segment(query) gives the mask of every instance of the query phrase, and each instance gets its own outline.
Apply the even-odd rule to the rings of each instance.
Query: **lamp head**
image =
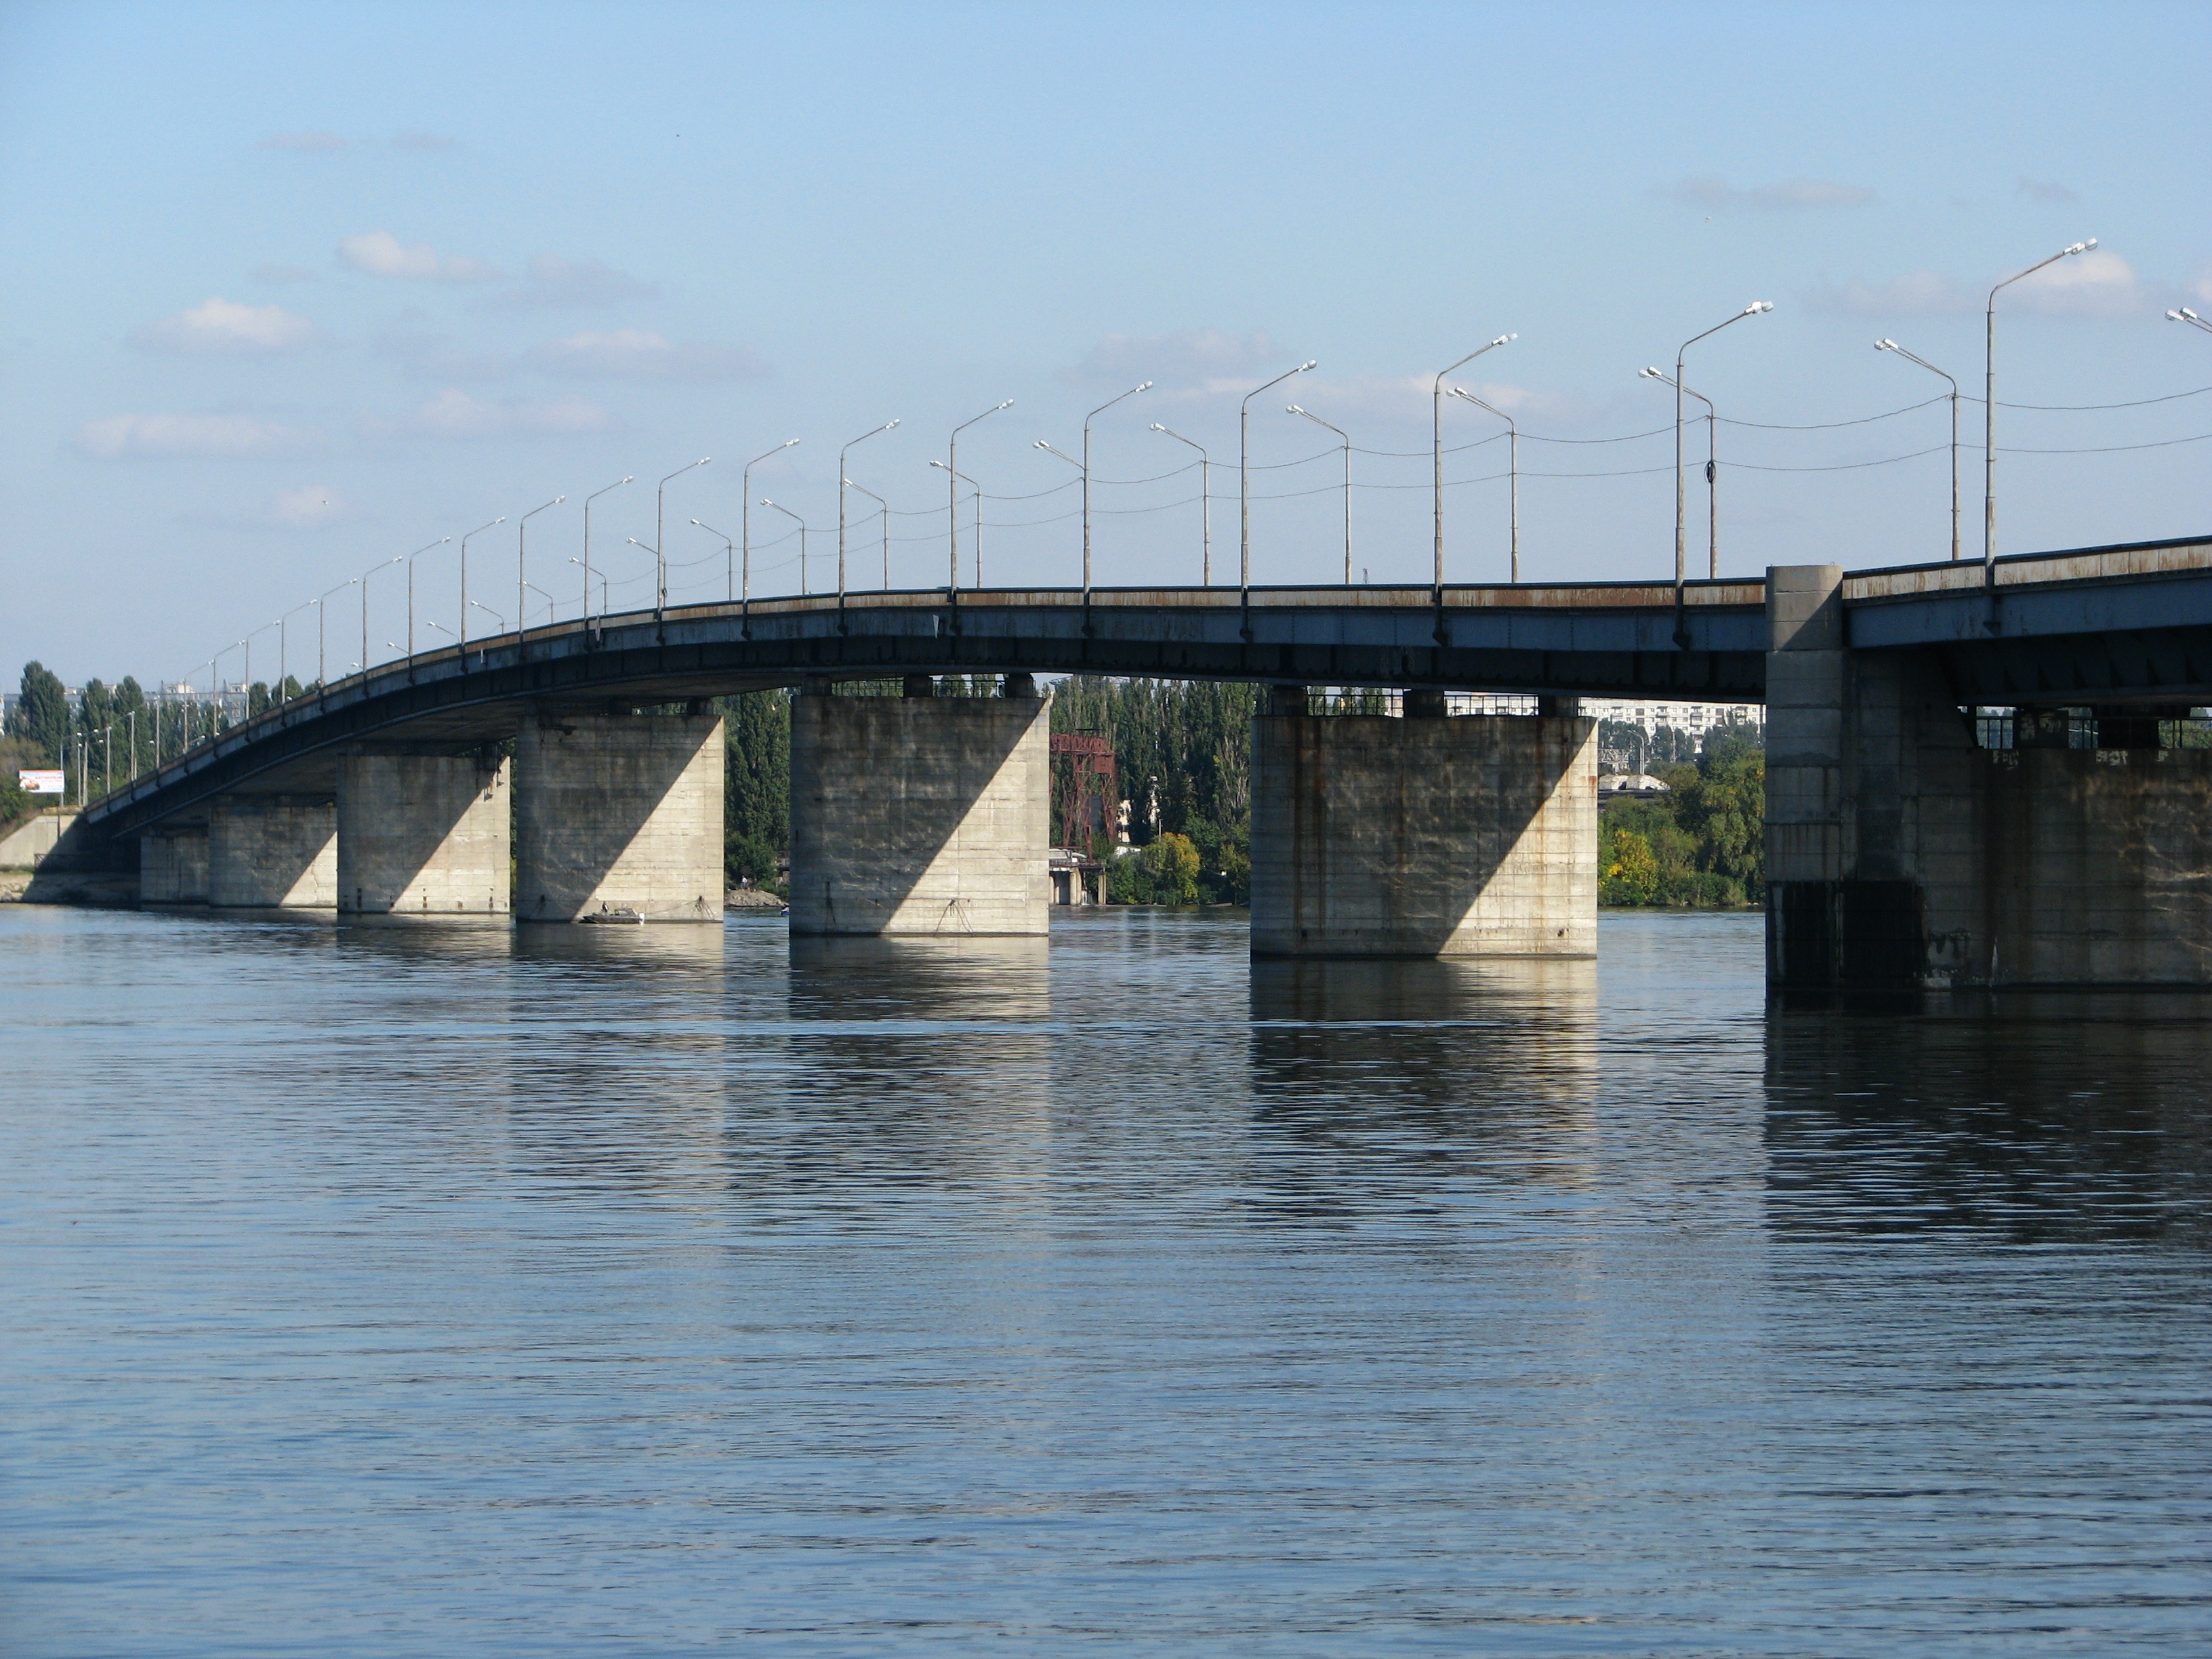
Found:
[[[556,496],[552,504],[556,505],[565,502],[565,494]]]
[[[951,471],[945,464],[932,459],[928,464],[931,467],[941,470]],[[1045,447],[1040,442],[1037,447]]]
[[[2098,239],[2091,238],[2068,246],[2063,252],[2066,255],[2078,255],[2094,249],[2098,245]]]
[[[1306,372],[1317,367],[1317,360],[1309,360],[1300,365],[1298,368],[1292,372]]]
[[[626,476],[623,479],[620,481],[621,484],[634,481],[634,476]]]
[[[1158,422],[1151,423],[1150,429],[1158,432],[1165,433],[1166,428]]]
[[[1662,370],[1655,367],[1646,367],[1638,371],[1639,378],[1647,378],[1657,380],[1663,380],[1667,378]]]
[[[1490,343],[1492,348],[1509,343],[1512,340],[1517,338],[1517,331],[1497,337]]]
[[[2185,306],[2179,308],[2181,319],[2193,322],[2202,320],[2197,313]]]
[[[1746,307],[1745,315],[1754,315],[1771,312],[1774,308],[1772,302],[1761,301],[1753,302]]]
[[[1148,380],[1137,386],[1133,390],[1139,392],[1152,388],[1154,384],[1152,380]]]
[[[1308,413],[1299,405],[1293,404],[1286,406],[1286,411],[1297,415],[1304,416]]]
[[[1874,343],[1875,349],[1882,351],[1895,351],[1899,349],[1894,341],[1886,337],[1878,339]]]
[[[1007,407],[1012,406],[1014,400],[1010,398],[1003,401],[999,404],[995,406],[997,410],[1002,410]]]
[[[899,418],[894,418],[887,422],[882,430],[886,431],[895,428],[902,423]]]
[[[704,527],[700,520],[695,518],[690,520],[690,524],[695,526]]]

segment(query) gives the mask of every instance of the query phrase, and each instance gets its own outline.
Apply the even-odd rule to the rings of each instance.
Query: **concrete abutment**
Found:
[[[793,702],[791,929],[794,935],[1042,935],[1049,920],[1049,699],[1034,696],[1033,683],[1021,675],[1001,697],[936,697],[915,683],[900,698],[806,694]]]
[[[338,762],[337,890],[340,913],[363,915],[504,915],[510,910],[510,767],[505,758],[488,750],[453,754],[396,749],[343,755]]]
[[[328,796],[284,794],[239,794],[218,797],[210,804],[206,836],[207,901],[214,908],[335,909],[337,900],[337,808]]]
[[[721,720],[714,714],[633,714],[533,709],[520,724],[514,765],[514,916],[523,921],[580,921],[602,916],[720,923],[724,909],[725,740]]]
[[[1409,717],[1307,715],[1303,688],[1277,687],[1255,724],[1253,757],[1251,949],[1256,957],[1590,957],[1595,953],[1596,887],[1595,722],[1571,714],[1443,717],[1442,699],[1408,699]]]

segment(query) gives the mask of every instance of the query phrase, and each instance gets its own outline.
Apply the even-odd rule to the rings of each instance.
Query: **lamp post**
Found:
[[[1717,411],[1711,400],[1693,389],[1678,384],[1675,380],[1654,366],[1638,371],[1640,378],[1652,379],[1675,388],[1679,397],[1685,394],[1704,403],[1708,411],[1709,453],[1706,465],[1709,500],[1709,574],[1716,580],[1717,575]]]
[[[587,567],[584,567],[582,561],[572,556],[567,562],[585,569],[585,605],[588,615],[588,585],[592,576]],[[599,578],[602,589],[602,617],[605,614],[607,581],[602,574]]]
[[[406,653],[410,659],[415,653],[415,640],[414,562],[422,555],[451,541],[453,538],[447,536],[407,556],[407,610],[408,622]]]
[[[840,475],[838,550],[838,592],[842,599],[847,589],[846,532],[847,527],[847,489],[850,482],[846,474],[846,457],[851,447],[867,439],[894,428],[901,423],[895,418],[850,441],[840,451],[838,465]]]
[[[1344,571],[1346,586],[1351,585],[1352,568],[1351,461],[1351,448],[1348,434],[1297,404],[1286,405],[1286,411],[1301,416],[1335,434],[1341,441],[1343,461]]]
[[[550,594],[535,584],[525,583],[526,591],[537,593],[548,600],[549,613],[547,621],[550,627],[555,619],[557,610],[557,603]],[[522,620],[522,626],[526,629],[526,612]]]
[[[2002,289],[2067,257],[2085,253],[2097,246],[2097,239],[2092,238],[2075,243],[1996,284],[1990,290],[1985,307],[1985,457],[1984,560],[1988,580],[1994,581],[1996,508],[1994,489],[1996,472],[1994,435],[1994,310],[1996,295]]]
[[[1949,385],[1948,401],[1950,405],[1951,522],[1950,558],[1955,562],[1960,558],[1959,449],[1960,393],[1955,378],[1887,337],[1874,343],[1876,350],[1893,353],[1942,378]]]
[[[1675,514],[1674,542],[1675,580],[1679,589],[1685,579],[1684,518],[1685,497],[1681,466],[1683,389],[1681,383],[1685,355],[1689,346],[1746,318],[1769,313],[1774,308],[1771,301],[1753,301],[1735,314],[1686,341],[1678,349],[1675,374],[1671,383],[1675,388],[1674,449]]]
[[[878,501],[883,523],[883,585],[885,591],[889,590],[889,507],[885,499],[847,477],[842,483]]]
[[[362,654],[359,669],[365,673],[368,665],[369,647],[368,580],[374,574],[392,565],[404,562],[405,556],[394,556],[373,567],[359,579],[362,593]]]
[[[1083,463],[1076,458],[1059,450],[1045,440],[1035,441],[1033,447],[1056,458],[1084,472]],[[977,498],[977,509],[978,523],[977,538],[980,544],[980,503],[981,493],[979,489]],[[1085,593],[1088,594],[1087,573]]]
[[[1490,350],[1517,338],[1517,331],[1498,337],[1435,375],[1432,388],[1433,586],[1440,595],[1443,584],[1443,538],[1441,427],[1441,405],[1444,378]]]
[[[1202,586],[1210,586],[1210,458],[1203,447],[1156,422],[1150,426],[1152,429],[1196,450],[1200,455],[1202,517]]]
[[[310,599],[286,612],[279,618],[280,642],[280,669],[279,689],[289,680],[288,628],[289,616],[318,602]]]
[[[1012,405],[1014,400],[1010,398],[1003,401],[976,416],[955,427],[950,434],[945,469],[948,472],[948,505],[950,570],[949,590],[957,591],[958,585],[957,524],[957,489],[959,476],[957,471],[957,443],[959,434],[969,427]]]
[[[566,498],[564,494],[525,514],[518,520],[518,608],[517,643],[518,662],[522,659],[523,635],[526,629],[527,606],[524,595],[528,585],[526,581],[526,525],[529,518],[564,502]],[[364,668],[366,665],[366,631],[364,631]]]
[[[1247,393],[1240,405],[1240,588],[1249,599],[1249,404],[1252,398],[1283,382],[1317,366],[1317,360],[1310,360],[1275,378]]]
[[[799,515],[767,498],[763,498],[758,503],[790,517],[799,525],[801,541],[800,563],[801,567],[801,590],[803,597],[808,591],[807,561],[807,542],[808,526]]]
[[[1087,599],[1092,586],[1092,574],[1090,454],[1091,422],[1097,415],[1129,397],[1150,389],[1154,383],[1149,380],[1109,400],[1086,415],[1083,424],[1082,478],[1083,588]],[[979,537],[980,540],[980,506],[979,502]]]
[[[971,499],[975,514],[975,538],[972,586],[980,588],[981,580],[981,503],[983,494],[980,483],[966,474],[955,472],[952,477],[959,481],[969,483],[975,493]],[[945,464],[932,459],[930,466],[950,471]]]
[[[741,548],[743,557],[744,584],[743,594],[744,602],[749,606],[750,586],[750,471],[757,465],[801,441],[794,437],[748,462],[741,472]]]
[[[467,588],[467,544],[471,538],[505,522],[505,514],[464,535],[460,543],[460,629],[456,641],[465,652],[467,641],[466,628],[469,601]]]
[[[498,626],[497,631],[503,633],[506,626],[503,614],[497,611],[478,601],[472,600],[469,602],[473,608],[482,611],[496,623]],[[483,642],[480,638],[480,647]]]
[[[328,598],[343,591],[345,587],[354,586],[358,579],[349,579],[347,582],[338,585],[315,601],[318,611],[318,693],[326,692],[328,684],[326,670],[326,602]]]
[[[734,544],[724,533],[695,518],[690,520],[692,526],[707,530],[710,534],[726,541],[726,601],[735,599]]]
[[[580,562],[582,571],[582,613],[586,626],[586,643],[589,644],[589,590],[592,575],[590,559],[590,504],[599,496],[633,481],[633,476],[626,475],[623,478],[586,496],[583,504],[583,556]],[[603,581],[602,623],[605,616],[605,585]]]
[[[2169,309],[2165,314],[2168,319],[2188,324],[2203,331],[2212,333],[2212,320],[2208,320],[2187,307],[2183,307],[2177,309]]]
[[[666,483],[690,471],[710,463],[711,458],[708,456],[678,469],[660,480],[656,491],[656,541],[654,549],[657,568],[657,593],[655,617],[657,626],[663,621],[666,595],[664,523],[664,500]]]
[[[1462,386],[1455,386],[1451,395],[1484,410],[1506,421],[1509,429],[1510,580],[1516,585],[1519,582],[1517,485],[1517,424],[1512,416]]]

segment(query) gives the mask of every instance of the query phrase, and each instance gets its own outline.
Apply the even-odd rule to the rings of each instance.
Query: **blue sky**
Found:
[[[1199,478],[1156,420],[1211,450],[1216,578],[1237,556],[1238,398],[1307,357],[1320,367],[1252,404],[1255,580],[1327,580],[1343,565],[1341,471],[1332,435],[1284,411],[1294,398],[1353,440],[1353,564],[1376,580],[1419,578],[1429,561],[1428,376],[1493,335],[1519,336],[1455,378],[1519,420],[1523,577],[1607,580],[1672,568],[1671,396],[1635,374],[1754,299],[1777,306],[1694,349],[1688,379],[1735,422],[1719,430],[1723,574],[1794,562],[1905,562],[1948,550],[1946,410],[1795,432],[1899,409],[1944,388],[1869,343],[1891,335],[1978,390],[1987,284],[2085,235],[2101,246],[2001,302],[2000,399],[2049,405],[2128,403],[2212,386],[2212,337],[2165,320],[2169,305],[2212,312],[2206,103],[2212,9],[2191,7],[203,6],[0,6],[0,212],[6,306],[0,663],[164,680],[381,561],[507,514],[473,549],[471,596],[507,621],[514,606],[514,516],[565,493],[530,526],[529,578],[574,614],[582,495],[633,474],[593,507],[592,544],[617,608],[649,602],[655,479],[702,454],[714,461],[669,486],[667,549],[678,593],[714,596],[724,556],[692,518],[739,533],[741,463],[796,435],[753,484],[811,525],[810,582],[834,581],[838,447],[892,417],[902,425],[852,452],[851,477],[890,501],[894,584],[945,580],[945,440],[952,424],[1013,398],[962,440],[961,470],[983,483],[985,580],[1064,584],[1079,568],[1074,472],[1033,443],[1078,450],[1085,410],[1144,379],[1157,382],[1093,426],[1094,475],[1094,498],[1100,583],[1196,579]],[[2212,530],[2212,443],[2117,450],[2212,432],[2211,395],[2110,410],[2001,410],[2000,447],[2102,453],[2001,456],[2000,550],[2185,535]],[[1446,509],[1454,578],[1503,577],[1508,521],[1503,442],[1453,454]],[[755,507],[756,592],[797,587],[790,520]],[[417,564],[421,617],[457,625],[459,571],[448,548]],[[854,494],[854,583],[882,580],[882,520]],[[370,580],[372,655],[404,630],[403,588],[389,572]],[[1445,441],[1470,445],[1504,423],[1455,404]],[[1978,454],[1967,454],[1967,542],[1978,550]],[[1692,567],[1705,557],[1702,477],[1691,491]],[[256,678],[275,666],[276,631],[254,636]]]

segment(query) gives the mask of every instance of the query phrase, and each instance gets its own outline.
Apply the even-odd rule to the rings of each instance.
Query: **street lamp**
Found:
[[[529,586],[526,581],[526,525],[529,518],[564,502],[566,498],[564,494],[520,516],[518,521],[518,594],[517,660],[520,662],[523,647],[523,635],[526,629],[527,607],[524,594]],[[366,635],[364,632],[364,667],[366,664]]]
[[[314,601],[318,610],[318,694],[327,691],[325,605],[327,599],[356,584],[358,579],[349,579]],[[250,683],[250,652],[248,657],[248,678]]]
[[[2071,245],[2032,266],[1996,283],[1990,290],[1985,307],[1985,459],[1984,560],[1988,580],[1994,581],[1995,537],[1995,475],[1994,414],[1996,404],[1994,388],[1994,309],[1996,295],[2002,289],[2067,257],[2083,254],[2097,246],[2097,239],[2092,238]]]
[[[1497,337],[1479,349],[1436,374],[1432,386],[1433,551],[1433,585],[1440,595],[1443,584],[1443,479],[1441,436],[1441,406],[1444,378],[1488,351],[1517,338],[1517,331]]]
[[[1099,414],[1129,397],[1150,389],[1155,382],[1149,380],[1109,400],[1085,416],[1083,426],[1082,468],[1083,586],[1086,601],[1092,586],[1090,447],[1091,421]],[[980,539],[980,504],[978,508]]]
[[[498,625],[498,632],[503,633],[505,629],[505,620],[503,615],[478,601],[471,600],[470,604],[474,608],[483,611],[488,616],[491,617]],[[480,639],[480,647],[483,643]]]
[[[415,653],[414,561],[423,554],[452,541],[452,537],[446,536],[407,556],[407,604],[408,623],[406,654],[411,659]]]
[[[847,477],[843,483],[878,501],[883,523],[883,585],[885,591],[889,590],[889,550],[890,541],[889,509],[887,501],[884,498]]]
[[[1484,410],[1506,421],[1509,429],[1510,553],[1510,581],[1519,583],[1517,485],[1517,424],[1510,415],[1480,398],[1462,386],[1455,386],[1451,395]]]
[[[1317,366],[1317,360],[1310,360],[1247,393],[1240,406],[1240,586],[1249,605],[1249,404],[1252,398],[1299,374],[1311,370]]]
[[[749,607],[750,585],[750,471],[757,465],[801,441],[793,438],[747,463],[741,473],[741,549],[743,555],[744,586],[743,592],[744,601]],[[749,630],[749,610],[747,625]]]
[[[505,514],[464,535],[460,544],[460,630],[456,638],[465,652],[466,642],[467,611],[469,603],[467,589],[467,544],[472,537],[505,522]]]
[[[842,599],[847,589],[846,570],[847,488],[850,483],[846,475],[845,458],[851,447],[867,439],[894,428],[901,423],[896,418],[848,443],[840,452],[838,465],[840,475],[838,555],[838,592]]]
[[[957,442],[960,431],[1013,404],[1011,398],[1003,401],[976,416],[955,427],[950,434],[945,469],[948,472],[948,499],[950,574],[949,588],[957,592],[958,567],[957,507]]]
[[[735,578],[733,544],[724,533],[695,518],[690,520],[692,526],[707,530],[713,535],[726,541],[726,602],[735,599]]]
[[[567,562],[585,570],[585,605],[588,615],[588,586],[592,574],[581,560],[570,556]],[[599,576],[602,590],[602,617],[605,615],[607,580],[603,574]]]
[[[362,647],[361,669],[365,674],[368,663],[369,646],[368,580],[371,575],[392,564],[403,562],[405,556],[394,556],[373,567],[359,579],[362,592]]]
[[[803,597],[808,591],[807,561],[807,542],[808,526],[799,515],[767,498],[763,498],[758,504],[783,514],[799,525],[801,541],[800,563],[801,567],[801,590]]]
[[[710,463],[712,458],[702,458],[661,479],[656,491],[656,541],[654,548],[658,574],[655,617],[657,625],[663,621],[666,595],[665,548],[665,537],[663,532],[663,503],[666,483],[690,471]]]
[[[1694,398],[1706,405],[1709,438],[1709,451],[1706,470],[1709,499],[1709,574],[1716,580],[1717,575],[1717,410],[1709,398],[1693,389],[1678,384],[1675,380],[1654,366],[1638,371],[1639,377],[1655,380],[1676,389],[1678,394]]]
[[[534,584],[525,583],[526,591],[536,592],[548,600],[549,611],[548,621],[550,627],[555,619],[557,611],[557,603],[549,592]],[[526,629],[526,612],[523,619],[523,625]]]
[[[2187,307],[2183,307],[2177,309],[2170,309],[2165,314],[2168,319],[2189,324],[2203,331],[2212,334],[2212,323]]]
[[[959,481],[969,483],[975,492],[972,500],[975,516],[975,544],[973,565],[973,586],[980,588],[981,582],[981,506],[983,492],[979,483],[963,473],[954,472],[951,477]],[[933,459],[929,464],[933,467],[951,471],[945,464]]]
[[[1203,447],[1155,422],[1150,428],[1196,450],[1200,454],[1202,517],[1202,586],[1210,586],[1210,458]]]
[[[289,616],[318,602],[310,599],[286,612],[279,618],[278,624],[280,631],[280,669],[279,689],[289,680],[288,657],[288,626]]]
[[[1675,580],[1678,589],[1685,579],[1684,554],[1684,486],[1681,471],[1683,374],[1684,356],[1689,346],[1747,317],[1767,313],[1774,308],[1771,301],[1753,301],[1739,313],[1686,341],[1679,348],[1673,384],[1675,392],[1674,446],[1675,517],[1674,542]]]
[[[583,504],[583,556],[580,562],[572,559],[571,563],[580,562],[583,574],[583,617],[586,623],[586,643],[589,645],[589,589],[592,575],[589,535],[591,503],[599,496],[633,481],[633,476],[626,475],[623,478],[587,496]],[[605,585],[603,580],[602,623],[605,616]]]
[[[1955,562],[1960,557],[1960,527],[1959,429],[1960,392],[1954,378],[1887,337],[1874,343],[1876,350],[1893,353],[1942,377],[1949,386],[1951,433],[1951,559]]]
[[[1297,404],[1286,405],[1286,411],[1301,416],[1335,434],[1341,441],[1343,459],[1344,555],[1345,584],[1351,585],[1352,567],[1350,445],[1348,434]]]

